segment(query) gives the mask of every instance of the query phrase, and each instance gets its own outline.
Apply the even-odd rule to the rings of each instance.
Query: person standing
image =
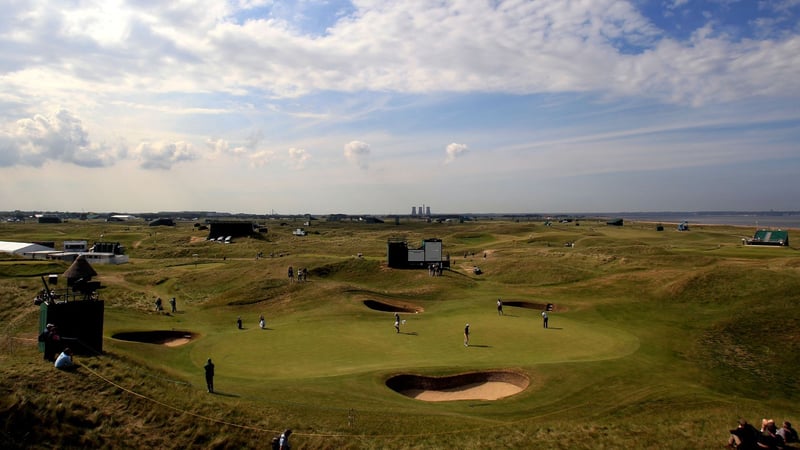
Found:
[[[400,325],[400,317],[398,313],[395,313],[395,319],[394,326],[396,330],[396,334],[397,332],[399,335]]]
[[[465,326],[464,331],[464,346],[467,347],[469,346],[469,336],[470,332],[469,328],[470,326],[468,322]]]
[[[156,301],[155,299],[155,311],[163,311],[162,300],[160,297],[157,297]]]
[[[542,314],[543,324],[543,328],[548,328],[548,315],[546,311],[542,311],[541,316]]]
[[[293,282],[294,280],[294,271],[292,266],[289,266],[288,269],[288,274],[289,282]]]
[[[265,319],[263,314],[261,314],[259,320],[259,324],[261,330],[265,329]]]
[[[214,375],[214,371],[215,367],[211,359],[212,358],[208,358],[207,362],[204,367],[205,373],[205,377],[207,385],[207,389],[209,393],[214,393],[213,381]]]
[[[503,304],[501,299],[499,297],[497,300],[497,309],[498,315],[503,315]]]
[[[177,298],[173,297],[169,300],[169,302],[171,306],[171,312],[174,313],[177,311],[176,306],[176,299]]]
[[[38,341],[44,343],[44,351],[43,356],[44,360],[52,362],[56,359],[56,354],[58,353],[60,345],[60,338],[57,327],[53,323],[48,323],[44,331],[38,336]]]
[[[281,435],[279,442],[279,449],[282,450],[289,450],[291,449],[291,445],[289,441],[289,436],[293,433],[291,429],[286,429]]]
[[[240,315],[237,319],[236,324],[237,322],[237,328],[239,329],[243,329],[242,320]]]

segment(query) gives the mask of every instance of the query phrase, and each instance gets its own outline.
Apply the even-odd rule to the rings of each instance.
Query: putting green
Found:
[[[268,329],[263,331],[253,324],[240,331],[233,326],[229,330],[204,336],[195,343],[191,352],[193,363],[199,367],[211,355],[230,377],[259,379],[272,378],[301,379],[379,371],[462,369],[472,369],[534,366],[539,364],[596,360],[618,358],[634,352],[640,343],[636,337],[591,314],[583,314],[575,318],[568,314],[559,315],[551,314],[550,329],[543,329],[538,311],[520,309],[501,317],[491,310],[478,312],[473,309],[444,315],[433,313],[401,315],[406,321],[398,335],[393,326],[394,314],[377,312],[350,317],[340,315],[288,316],[267,323]],[[463,328],[467,322],[471,327],[470,347],[463,346]]]

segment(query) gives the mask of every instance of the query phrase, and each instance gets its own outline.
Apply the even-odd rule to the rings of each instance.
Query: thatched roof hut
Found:
[[[84,255],[79,255],[68,269],[64,272],[62,276],[67,279],[69,286],[74,280],[82,279],[85,281],[89,281],[93,276],[97,276],[97,273],[86,259]]]

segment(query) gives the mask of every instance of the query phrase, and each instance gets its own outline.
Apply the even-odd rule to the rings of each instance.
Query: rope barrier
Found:
[[[185,414],[214,423],[257,432],[281,433],[281,430],[274,430],[253,426],[235,423],[200,414],[176,407],[134,391],[123,386],[107,378],[93,370],[84,364],[75,363],[85,369],[94,376],[115,387],[134,396],[153,403],[179,413]],[[473,427],[432,433],[398,434],[371,434],[367,435],[361,434],[331,433],[306,433],[294,431],[293,435],[298,436],[312,437],[347,438],[378,438],[382,439],[408,437],[418,437],[455,434],[463,432],[505,427],[532,418],[528,417],[525,419],[508,423],[499,423],[492,426]],[[548,413],[541,416],[549,415]]]

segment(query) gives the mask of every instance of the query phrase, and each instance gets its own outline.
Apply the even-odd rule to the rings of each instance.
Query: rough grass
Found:
[[[5,241],[91,239],[95,235],[127,246],[132,263],[116,267],[96,266],[106,305],[104,355],[77,357],[82,366],[76,373],[60,373],[42,361],[35,344],[39,312],[31,300],[41,286],[40,275],[64,272],[66,265],[0,257],[0,326],[0,411],[3,448],[262,448],[283,427],[295,428],[295,448],[662,448],[719,448],[739,416],[755,422],[762,417],[797,422],[800,310],[800,272],[796,249],[741,248],[740,237],[752,232],[733,227],[693,227],[691,232],[655,231],[652,226],[611,227],[583,220],[581,226],[501,221],[436,224],[412,223],[370,224],[313,222],[304,238],[290,235],[301,223],[267,223],[271,231],[260,239],[242,239],[228,245],[208,242],[189,224],[153,229],[140,223],[0,224]],[[494,402],[466,401],[430,404],[409,399],[385,387],[391,374],[414,373],[431,377],[510,368],[526,374],[531,384],[523,393]],[[429,277],[425,270],[395,270],[385,267],[386,238],[404,236],[413,245],[425,238],[441,237],[454,265],[440,277]],[[110,339],[116,331],[193,330],[199,338],[178,348]],[[537,310],[506,307],[506,316],[498,317],[493,304],[498,297],[524,302],[557,304],[549,332],[542,331]],[[421,314],[401,314],[408,320],[401,335],[394,334],[392,313],[367,308],[365,299],[422,306]],[[209,355],[216,360],[218,396],[205,394],[201,366]],[[178,298],[179,314],[155,313],[152,302],[156,296]],[[285,273],[288,266],[309,268],[309,282],[290,284]],[[473,325],[473,348],[461,346],[461,330],[467,320]],[[257,329],[258,314],[266,314],[268,331]],[[245,331],[234,328],[237,315],[245,319]],[[484,275],[471,274],[472,265],[481,265]]]

